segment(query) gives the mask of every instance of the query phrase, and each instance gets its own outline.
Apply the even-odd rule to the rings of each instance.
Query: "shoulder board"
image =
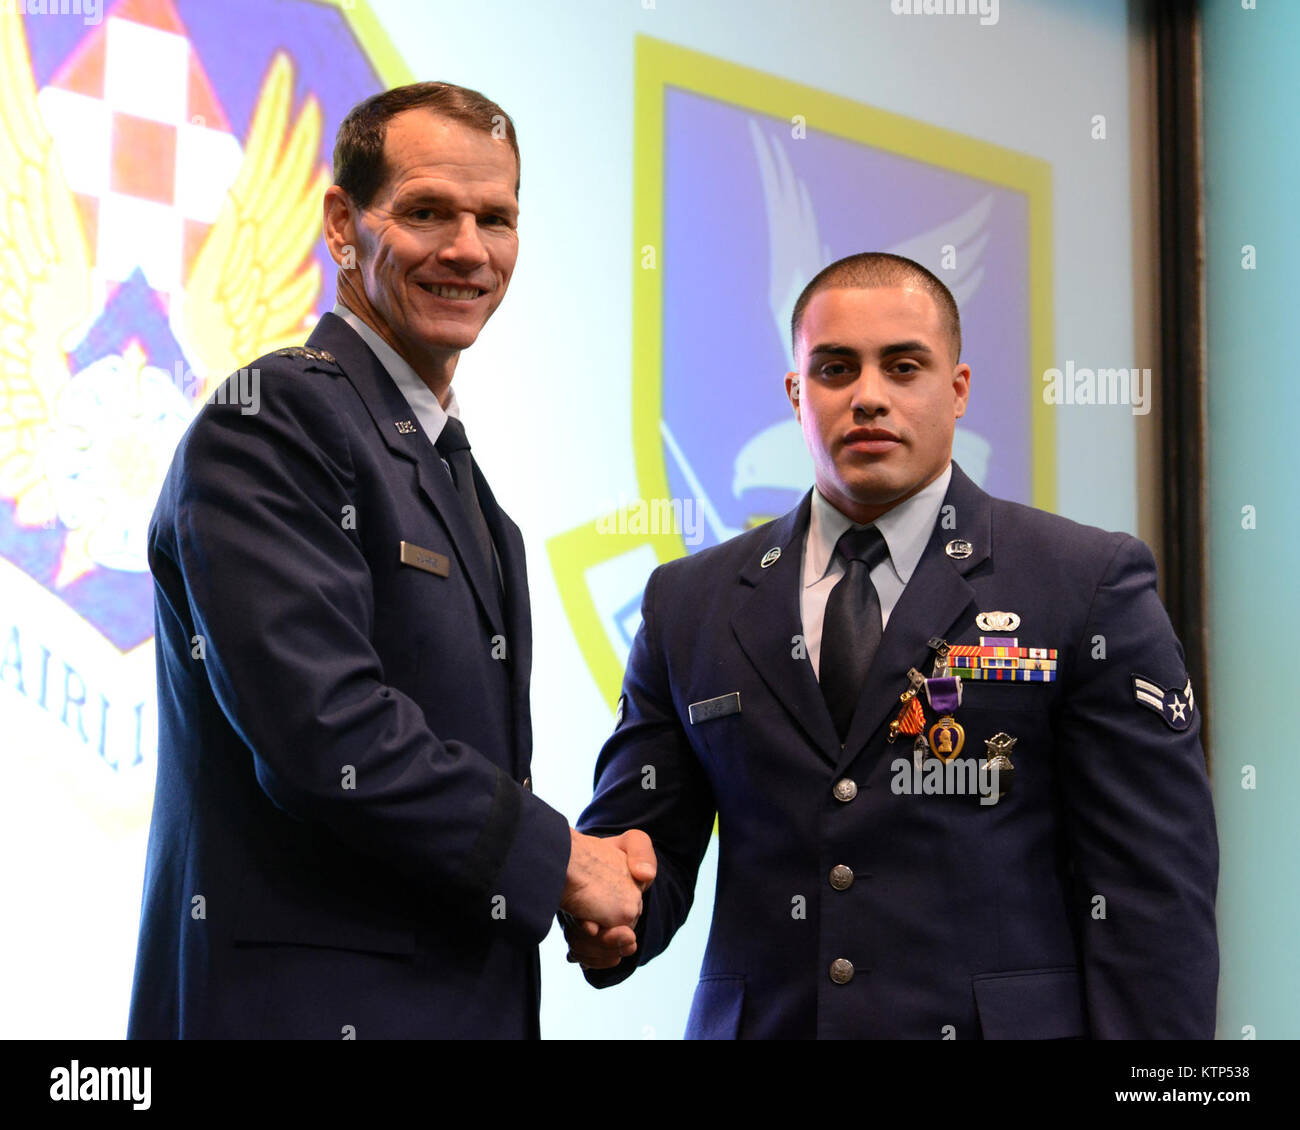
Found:
[[[333,364],[337,363],[335,357],[327,351],[304,346],[296,346],[284,348],[274,351],[274,356],[302,359]]]

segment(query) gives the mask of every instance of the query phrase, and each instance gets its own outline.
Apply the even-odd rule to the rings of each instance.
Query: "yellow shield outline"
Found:
[[[635,44],[632,402],[632,434],[635,471],[640,498],[651,501],[670,498],[660,422],[662,403],[662,291],[659,264],[644,268],[647,249],[658,258],[663,240],[664,92],[671,86],[785,121],[801,118],[811,128],[1021,192],[1027,198],[1029,221],[1030,375],[1052,367],[1051,167],[1041,159],[641,34]],[[605,629],[587,581],[587,570],[647,544],[660,564],[687,554],[681,533],[603,533],[601,528],[627,529],[616,511],[549,538],[546,544],[559,595],[578,644],[599,690],[612,711],[621,691],[623,667]],[[1051,510],[1056,500],[1055,431],[1050,406],[1031,392],[1032,505]]]

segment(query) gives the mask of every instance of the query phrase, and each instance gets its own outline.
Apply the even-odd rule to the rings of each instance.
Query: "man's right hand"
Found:
[[[655,869],[653,850],[644,832],[630,831],[620,836],[607,838],[587,836],[571,828],[571,851],[560,908],[575,919],[601,928],[634,927],[642,911],[641,894],[654,878]]]

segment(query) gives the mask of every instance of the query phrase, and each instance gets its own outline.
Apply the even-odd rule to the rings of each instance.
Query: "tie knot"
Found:
[[[873,524],[862,528],[849,527],[837,542],[835,552],[847,561],[859,560],[865,563],[869,571],[890,557],[888,547],[882,534]]]
[[[442,456],[447,457],[457,452],[470,450],[470,445],[463,425],[458,418],[448,416],[442,429],[435,443],[436,448]]]

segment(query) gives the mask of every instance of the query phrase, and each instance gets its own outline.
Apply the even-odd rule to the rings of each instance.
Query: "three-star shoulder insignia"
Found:
[[[304,359],[332,364],[336,364],[336,359],[330,352],[306,346],[295,346],[280,349],[275,351],[274,356]]]

